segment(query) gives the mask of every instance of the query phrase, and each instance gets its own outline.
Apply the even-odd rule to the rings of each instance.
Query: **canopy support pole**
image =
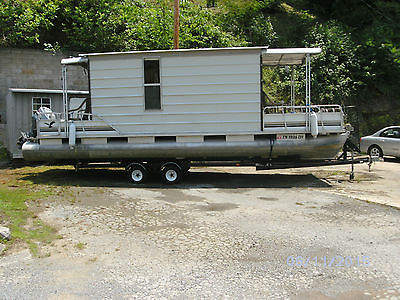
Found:
[[[311,57],[309,53],[307,53],[305,58],[306,74],[306,122],[306,130],[308,131],[312,130],[310,128],[310,121],[311,107]]]
[[[295,89],[294,72],[294,68],[292,65],[291,70],[291,106],[293,107],[295,104]]]
[[[68,66],[64,65],[62,67],[62,86],[63,94],[64,114],[64,122],[65,128],[64,128],[66,136],[68,136],[68,96],[67,77],[67,67]]]

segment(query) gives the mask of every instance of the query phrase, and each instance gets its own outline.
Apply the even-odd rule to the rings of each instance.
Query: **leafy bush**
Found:
[[[82,0],[78,1],[64,0],[44,0],[30,1],[6,0],[0,7],[0,47],[33,47],[51,49],[61,47],[62,50],[69,50],[83,52],[94,52],[157,49],[171,49],[173,37],[173,10],[167,1],[146,2],[131,0],[120,1],[114,0]],[[222,47],[244,45],[243,39],[239,39],[220,27],[216,15],[210,11],[190,2],[184,2],[181,8],[181,47],[186,48],[213,47]]]
[[[318,103],[331,104],[335,103],[344,104],[348,103],[348,99],[355,95],[360,83],[357,77],[360,67],[360,62],[357,53],[357,47],[351,39],[350,34],[345,31],[344,28],[335,22],[329,22],[326,24],[316,24],[304,40],[307,47],[318,47],[322,48],[322,53],[314,58],[312,65],[312,90],[314,99]]]

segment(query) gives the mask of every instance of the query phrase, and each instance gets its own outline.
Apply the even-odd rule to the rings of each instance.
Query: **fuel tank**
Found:
[[[77,144],[72,147],[68,144],[52,145],[43,145],[33,142],[25,142],[22,147],[23,159],[30,161],[63,162],[90,161],[101,161],[105,162],[131,160],[152,160],[176,159],[199,160],[222,160],[253,159],[257,158],[283,160],[318,160],[334,158],[341,149],[347,137],[346,133],[314,137],[309,136],[301,140],[281,140],[274,137],[267,137],[250,141],[233,142],[219,141],[191,142],[161,142],[142,144],[115,142],[104,144]]]

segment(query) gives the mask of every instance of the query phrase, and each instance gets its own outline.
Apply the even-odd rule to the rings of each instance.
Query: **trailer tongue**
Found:
[[[36,130],[29,135],[22,147],[24,159],[34,161],[43,161],[78,165],[99,162],[115,163],[126,168],[131,181],[139,183],[145,180],[149,172],[159,171],[166,183],[176,183],[189,168],[191,161],[234,161],[251,163],[264,166],[275,162],[323,161],[334,159],[347,139],[348,133],[345,128],[342,108],[338,105],[311,105],[311,56],[322,52],[318,48],[269,49],[264,47],[243,48],[163,50],[84,54],[79,57],[62,60],[63,70],[63,94],[64,108],[62,112],[55,112],[43,109],[36,114]],[[262,66],[290,66],[304,64],[306,77],[304,106],[295,105],[294,77],[292,75],[291,104],[286,106],[265,106],[262,93]],[[77,108],[71,108],[68,92],[67,69],[68,65],[79,65],[88,70],[89,78],[89,97]]]

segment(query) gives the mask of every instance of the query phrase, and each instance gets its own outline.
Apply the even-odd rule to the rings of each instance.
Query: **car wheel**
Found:
[[[369,148],[368,152],[368,156],[369,155],[372,157],[383,157],[383,153],[382,149],[378,146],[377,145],[373,145]]]

